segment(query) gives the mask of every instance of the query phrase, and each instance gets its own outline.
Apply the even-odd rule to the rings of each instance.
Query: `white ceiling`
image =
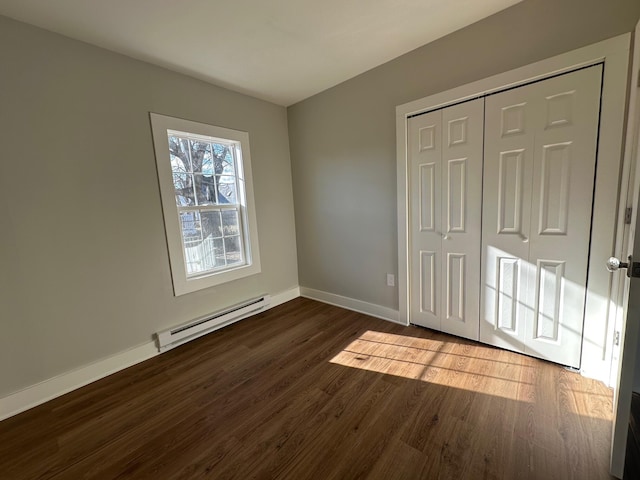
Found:
[[[135,0],[0,0],[0,14],[219,85],[285,106],[299,101],[516,3],[522,0]]]

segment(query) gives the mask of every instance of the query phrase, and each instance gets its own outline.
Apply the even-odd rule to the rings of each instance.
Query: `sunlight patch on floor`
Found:
[[[353,368],[427,382],[440,385],[528,403],[536,403],[544,399],[536,398],[537,359],[459,339],[446,341],[367,330],[331,359],[331,363]],[[611,422],[612,417],[612,391],[599,382],[586,378],[557,366],[559,387],[552,397],[545,399],[557,403],[559,411]]]
[[[369,330],[352,342],[330,361],[335,364],[442,385],[515,400],[526,401],[519,393],[522,386],[526,386],[527,382],[522,379],[522,371],[532,367],[508,360],[511,354],[504,355],[502,351],[462,343],[450,342],[378,332]]]

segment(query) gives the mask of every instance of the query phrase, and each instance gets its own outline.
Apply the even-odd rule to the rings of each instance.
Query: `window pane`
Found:
[[[229,174],[233,175],[234,171],[233,162],[233,157],[231,151],[231,147],[227,145],[217,144],[212,144],[213,148],[214,160],[215,166],[214,170],[216,175],[225,174]]]
[[[216,177],[218,190],[218,204],[237,204],[237,194],[236,190],[235,177],[229,176],[220,176]]]
[[[190,242],[201,239],[201,227],[200,216],[199,212],[181,212],[180,215],[181,228],[183,236],[185,243]]]
[[[212,205],[216,203],[215,196],[215,190],[213,176],[209,176],[197,174],[194,174],[194,178],[196,195],[197,205]]]
[[[224,238],[226,254],[227,263],[230,265],[242,263],[242,259],[241,242],[239,236],[235,236],[231,237],[226,237]]]
[[[191,160],[194,173],[202,173],[206,175],[213,175],[213,157],[210,143],[194,140],[190,140],[189,142],[191,153]]]
[[[221,220],[219,211],[211,212],[181,212],[180,216],[184,246],[187,274],[191,275],[203,273],[226,265],[223,239],[214,237],[221,235]]]
[[[223,167],[222,174],[227,175],[234,175],[234,170],[233,163],[223,162]]]
[[[168,136],[172,171],[175,172],[191,172],[192,170],[189,155],[188,144],[187,140],[176,136]]]
[[[185,253],[186,266],[188,275],[202,274],[215,269],[243,263],[242,240],[239,235],[238,214],[237,210],[221,211],[192,212],[181,212],[180,217]],[[224,229],[224,235],[232,235],[221,238]]]
[[[213,211],[201,212],[201,218],[203,234],[204,238],[213,237],[222,237],[222,228],[220,212],[216,210],[217,211]]]
[[[235,175],[234,161],[233,152],[234,148],[232,147],[227,148],[224,156],[222,160],[222,171],[219,173],[226,175]]]
[[[188,158],[186,160],[175,155],[171,154],[171,164],[172,172],[176,173],[185,172],[189,172],[188,163]]]
[[[187,263],[187,274],[191,275],[200,273],[204,273],[220,266],[224,266],[224,263],[220,264],[220,258],[223,257],[222,252],[222,239],[207,238],[201,241],[194,242],[187,247],[185,245],[185,256]]]
[[[200,264],[201,268],[198,272],[206,272],[225,265],[224,262],[222,239],[215,239],[211,237],[206,237],[197,248],[200,259]]]
[[[176,200],[176,204],[179,206],[190,206],[195,205],[194,193],[193,191],[192,184],[193,178],[191,174],[185,173],[174,173],[173,178]]]
[[[181,212],[180,216],[182,235],[184,244],[186,269],[188,275],[201,272],[203,269],[201,258],[200,246],[202,242],[200,217],[198,212]]]
[[[223,239],[221,238],[211,240],[213,241],[215,256],[215,268],[222,267],[226,265],[224,252]]]
[[[222,220],[223,232],[224,236],[228,236],[237,235],[240,233],[239,229],[238,210],[224,210],[221,212],[222,216]]]

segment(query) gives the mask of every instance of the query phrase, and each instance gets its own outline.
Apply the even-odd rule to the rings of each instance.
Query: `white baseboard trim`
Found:
[[[378,318],[403,325],[407,324],[399,320],[399,311],[386,307],[339,295],[309,288],[305,287],[300,287],[300,296],[325,303],[372,316]]]
[[[301,296],[300,287],[295,287],[291,289],[271,296],[271,304],[270,308],[280,305]]]
[[[119,371],[153,357],[159,354],[155,342],[149,342],[90,364],[43,381],[18,391],[0,399],[0,421],[32,408]]]
[[[8,395],[0,399],[0,421],[23,412],[69,392],[87,385],[119,371],[149,359],[159,354],[155,340],[144,344],[43,381]],[[298,286],[289,290],[271,296],[271,304],[268,309],[277,306],[300,296],[300,290]]]

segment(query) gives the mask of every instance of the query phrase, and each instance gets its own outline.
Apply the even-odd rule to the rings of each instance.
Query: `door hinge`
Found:
[[[620,331],[616,331],[614,335],[614,344],[615,346],[619,346],[620,342]]]
[[[627,207],[625,211],[624,223],[627,224],[631,224],[632,216],[632,207]]]

